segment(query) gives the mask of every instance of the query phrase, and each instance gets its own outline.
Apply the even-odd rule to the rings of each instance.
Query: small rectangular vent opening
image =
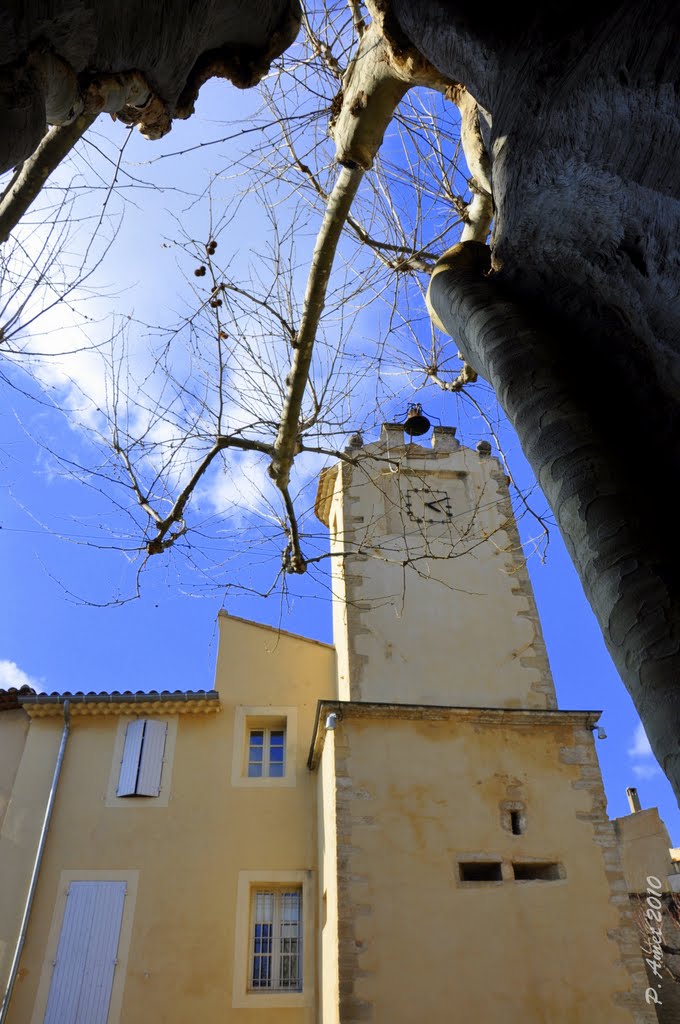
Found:
[[[559,880],[563,877],[561,870],[561,866],[557,863],[513,863],[514,878],[519,881],[532,880],[550,881]]]
[[[461,881],[470,882],[491,882],[502,881],[501,862],[476,862],[460,862],[459,867],[460,877]]]
[[[523,833],[522,821],[520,813],[517,809],[510,812],[510,818],[511,830],[514,835],[519,835]]]

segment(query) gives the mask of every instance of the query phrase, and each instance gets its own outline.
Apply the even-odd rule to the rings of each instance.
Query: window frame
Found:
[[[302,884],[293,883],[289,885],[255,885],[251,887],[251,895],[248,960],[248,992],[261,994],[301,993],[303,988],[304,924],[304,910]],[[287,954],[283,947],[286,940],[282,930],[286,923],[284,915],[284,898],[293,895],[297,895],[297,933],[295,937],[296,943],[297,977],[295,984],[289,985],[282,984],[283,960]],[[271,921],[258,921],[258,897],[272,897]],[[268,984],[255,984],[256,973],[263,974],[256,971],[256,962],[265,957],[269,958]],[[271,928],[271,935],[257,934],[257,927]],[[268,940],[271,944],[269,950],[264,950],[263,946]]]
[[[178,715],[132,715],[126,714],[118,717],[113,746],[109,775],[104,806],[112,808],[136,809],[154,807],[165,807],[169,805],[178,728]],[[123,757],[128,726],[133,721],[141,719],[157,721],[167,725],[160,783],[160,793],[156,796],[119,796],[118,792],[121,764]]]
[[[31,1017],[30,1024],[43,1024],[48,1001],[52,977],[66,911],[69,885],[73,882],[86,881],[125,882],[126,892],[119,935],[115,969],[109,1005],[107,1024],[120,1024],[124,992],[129,966],[129,954],[131,945],[140,870],[78,870],[68,869],[61,872],[57,883],[52,917]]]
[[[168,730],[167,722],[151,718],[137,718],[127,723],[119,773],[116,795],[121,799],[154,798],[160,795],[161,790]],[[139,731],[139,738],[135,735]]]
[[[280,724],[276,724],[264,726],[249,724],[247,740],[247,754],[246,773],[247,777],[261,779],[284,778],[286,773],[286,725],[285,720]],[[274,747],[273,741],[274,735],[282,735],[282,743],[281,774],[273,774],[271,770],[273,766],[277,766],[279,762],[271,758]],[[252,755],[254,747],[251,739],[255,733],[262,733],[262,757],[260,761],[253,760]],[[251,767],[258,765],[262,768],[261,774],[251,773]]]
[[[234,938],[234,962],[232,1004],[234,1008],[280,1008],[310,1007],[314,1005],[315,965],[314,918],[314,897],[315,873],[310,870],[260,870],[256,871],[240,871],[238,875]],[[256,891],[290,891],[300,889],[302,902],[300,919],[301,969],[301,989],[253,988],[251,984],[252,956],[254,949],[251,940],[251,926],[253,922],[253,898]]]
[[[118,957],[118,952],[127,888],[125,880],[72,880],[67,887],[65,906],[44,1016],[44,1024],[59,1024],[67,1019],[91,1019],[94,1015],[99,1024],[107,1024]]]
[[[297,708],[292,706],[254,706],[236,705],[234,712],[234,739],[232,749],[232,762],[231,785],[235,787],[253,787],[258,788],[295,787],[297,782]],[[266,774],[258,775],[249,775],[250,734],[256,730],[284,731],[283,774],[279,776]]]

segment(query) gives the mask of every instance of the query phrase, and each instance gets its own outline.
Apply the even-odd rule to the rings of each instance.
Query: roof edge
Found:
[[[0,712],[14,710],[21,710],[22,706],[20,700],[21,696],[35,694],[37,691],[26,683],[20,687],[0,688]]]
[[[443,721],[458,718],[463,718],[476,723],[489,725],[498,724],[512,720],[515,725],[532,726],[539,722],[545,725],[568,721],[591,730],[595,728],[602,712],[598,710],[571,710],[530,708],[481,707],[438,705],[404,704],[381,702],[368,702],[322,699],[318,701],[307,767],[311,770],[315,770],[322,754],[327,730],[325,723],[329,714],[334,713],[339,721],[345,718],[423,720]]]
[[[114,716],[129,714],[203,714],[221,711],[221,702],[218,690],[205,691],[165,691],[114,693],[59,693],[22,695],[20,699],[21,706],[31,718],[36,718],[61,716],[64,703],[68,700],[71,716],[93,716],[97,715]]]
[[[224,618],[251,626],[296,640],[300,640],[323,647],[330,650],[335,650],[334,644],[313,638],[274,626],[259,622],[239,616],[233,615],[225,609],[220,609],[218,613],[218,618]]]

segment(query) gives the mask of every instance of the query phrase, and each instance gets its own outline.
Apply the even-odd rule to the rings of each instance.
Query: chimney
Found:
[[[626,791],[631,813],[636,813],[642,811],[640,800],[638,794],[637,789],[633,787],[628,787]]]

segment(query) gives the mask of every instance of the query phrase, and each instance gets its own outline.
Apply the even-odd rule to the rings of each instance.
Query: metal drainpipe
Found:
[[[29,920],[37,884],[51,817],[68,737],[70,729],[69,701],[65,700],[63,705],[64,723],[59,750],[56,762],[33,867],[19,933],[11,966],[6,990],[0,1010],[0,1024],[4,1024],[6,1020],[26,937]]]

